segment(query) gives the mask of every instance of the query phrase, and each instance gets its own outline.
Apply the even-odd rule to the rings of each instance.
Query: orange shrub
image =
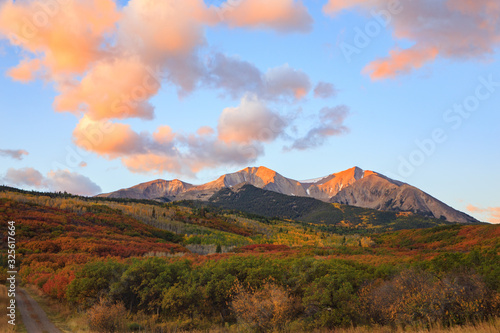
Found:
[[[235,288],[235,296],[232,303],[232,308],[238,320],[241,324],[245,325],[258,332],[268,332],[282,329],[293,317],[295,313],[295,300],[290,295],[288,291],[281,287],[268,281],[263,286],[261,290],[245,290],[239,283]]]
[[[93,332],[104,333],[122,332],[124,329],[124,319],[127,314],[127,312],[123,303],[109,304],[102,300],[92,307],[87,313],[89,327]]]

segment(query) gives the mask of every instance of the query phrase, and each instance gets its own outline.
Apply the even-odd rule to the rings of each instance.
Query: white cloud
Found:
[[[66,170],[51,171],[44,177],[39,171],[33,168],[25,168],[19,169],[9,168],[3,178],[3,182],[10,186],[34,188],[42,190],[67,192],[69,193],[87,196],[91,196],[102,192],[101,188],[87,177],[74,172],[70,172]]]

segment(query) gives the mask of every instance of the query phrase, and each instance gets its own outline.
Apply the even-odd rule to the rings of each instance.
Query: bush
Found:
[[[129,331],[139,331],[144,329],[140,324],[133,322],[132,324],[131,322],[128,326]]]
[[[404,325],[419,322],[431,325],[437,323],[447,326],[455,324],[464,324],[468,322],[475,322],[498,314],[499,305],[498,295],[487,288],[482,278],[474,274],[456,273],[451,273],[440,279],[427,272],[412,270],[405,270],[391,280],[386,282],[375,283],[361,290],[360,299],[365,316],[368,321],[384,325]]]
[[[92,307],[92,308],[88,310],[87,315],[89,324],[89,328],[94,332],[104,333],[123,332],[125,326],[124,323],[124,318],[126,317],[127,313],[125,306],[121,303],[110,304],[102,300],[97,304]]]
[[[239,283],[235,288],[236,293],[232,303],[232,308],[239,322],[257,332],[268,332],[282,330],[289,321],[293,318],[295,310],[295,300],[290,295],[288,291],[281,287],[270,282],[266,282],[261,290],[245,290]]]

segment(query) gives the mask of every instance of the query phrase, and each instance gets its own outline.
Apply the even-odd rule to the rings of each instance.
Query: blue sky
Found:
[[[75,40],[92,44],[98,54],[63,67],[57,52],[76,52],[75,48],[52,44],[51,39],[65,21],[65,15],[80,5],[74,0],[73,8],[57,8],[35,38],[16,46],[8,39],[9,32],[20,31],[15,22],[40,12],[35,2],[1,1],[0,17],[11,14],[12,22],[0,23],[0,113],[0,175],[4,183],[23,188],[62,190],[91,194],[99,190],[108,192],[158,178],[168,179],[179,178],[192,183],[203,183],[247,166],[266,166],[294,179],[310,179],[357,166],[412,184],[450,205],[483,220],[497,221],[500,203],[497,191],[500,186],[499,122],[500,86],[485,86],[484,81],[500,82],[498,43],[500,36],[499,8],[491,0],[472,5],[460,0],[454,8],[439,0],[431,21],[426,14],[425,1],[420,5],[401,0],[402,11],[391,15],[391,22],[368,38],[369,42],[348,60],[342,50],[355,44],[360,32],[380,24],[370,12],[386,10],[384,2],[306,1],[279,0],[268,9],[264,0],[241,0],[221,17],[199,0],[186,1],[176,13],[172,28],[166,20],[147,20],[138,27],[136,13],[156,15],[170,9],[160,7],[150,12],[143,0],[115,3],[109,0],[110,5],[95,24],[84,18],[75,22],[83,27],[67,33]],[[126,82],[133,68],[129,61],[121,70],[116,59],[124,59],[135,51],[140,64],[161,69],[161,85],[142,100],[154,108],[154,118],[143,116],[139,106],[132,116],[93,112],[93,100],[84,98],[83,79],[102,70],[101,63],[112,67],[110,82]],[[80,127],[88,120],[93,124],[109,123],[122,125],[109,135],[121,134],[127,144],[104,144],[85,150]],[[248,81],[238,89],[230,85],[246,74],[241,72],[224,73],[222,69],[236,63],[250,73],[261,72],[254,91]],[[263,131],[253,125],[273,117],[283,122],[270,138],[258,137]],[[160,36],[177,35],[188,44],[179,46],[175,39],[166,46],[150,36],[152,30]],[[459,125],[453,107],[467,102],[473,110]],[[78,111],[58,107],[55,102],[61,94],[68,101],[77,101]],[[334,88],[322,97],[315,96],[314,89],[320,82]],[[241,146],[255,146],[256,156],[241,156]],[[35,67],[21,68],[17,65],[22,61],[39,61]],[[193,75],[194,88],[178,81]],[[427,18],[431,22],[429,30],[415,24]],[[198,148],[214,156],[198,160]],[[437,129],[445,140],[433,140],[433,133]],[[300,142],[307,144],[300,149],[285,149]],[[130,36],[136,33],[142,44],[135,44]],[[144,161],[154,159],[158,162],[143,168]],[[218,55],[222,55],[219,68],[213,67]],[[201,127],[207,129],[209,134],[196,134]],[[479,101],[476,96],[478,90],[486,96]],[[201,74],[190,74],[193,68],[200,68]],[[16,5],[22,9],[21,15],[12,10]],[[466,6],[477,6],[473,15]],[[223,2],[205,1],[209,5],[219,5]],[[82,6],[97,6],[93,0]],[[428,152],[417,143],[427,143]],[[488,17],[489,26],[480,25]],[[234,147],[221,150],[222,145]]]

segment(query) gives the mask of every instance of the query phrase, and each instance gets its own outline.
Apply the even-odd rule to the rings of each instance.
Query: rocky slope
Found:
[[[173,197],[188,190],[194,186],[176,179],[169,181],[159,179],[153,181],[139,184],[130,188],[124,189],[109,193],[97,195],[100,197],[119,198],[142,199],[147,199],[168,198]]]
[[[330,202],[340,203],[360,207],[388,211],[407,211],[422,215],[449,221],[460,222],[477,222],[474,218],[466,214],[456,210],[417,188],[404,183],[398,182],[376,173],[372,173],[357,181],[344,189],[331,198]]]
[[[332,174],[326,177],[311,183],[308,183],[308,181],[303,181],[302,183],[308,195],[309,196],[320,200],[327,201],[338,193],[343,189],[353,184],[358,180],[364,177],[364,171],[357,167],[355,167],[345,171],[337,173]]]

